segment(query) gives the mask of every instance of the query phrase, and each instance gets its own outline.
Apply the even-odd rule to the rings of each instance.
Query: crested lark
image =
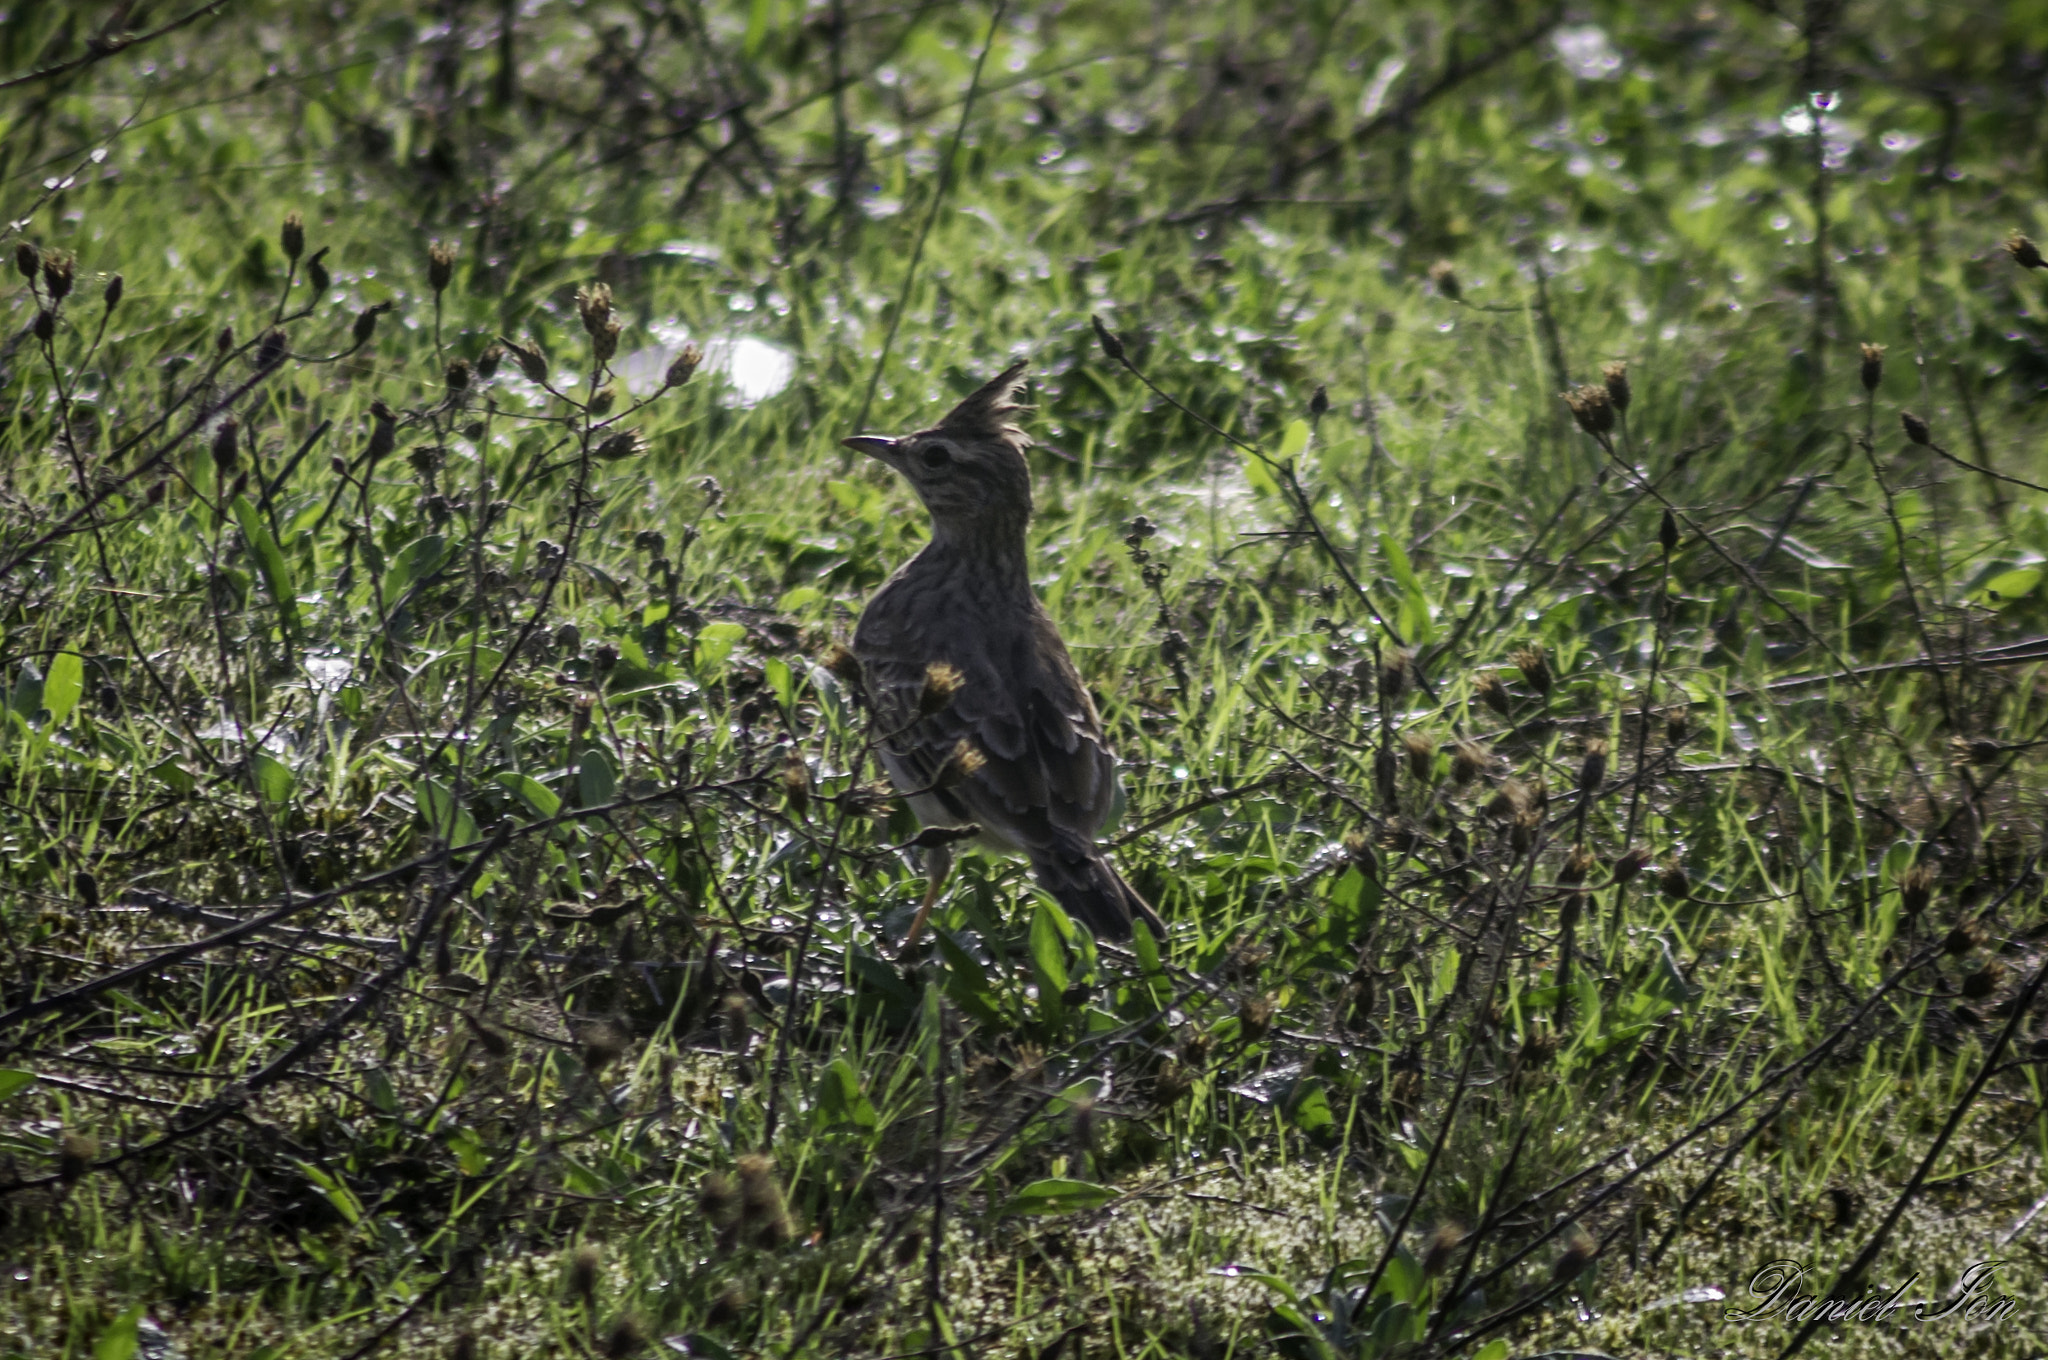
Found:
[[[1162,940],[1166,931],[1156,912],[1125,882],[1094,842],[1118,797],[1116,765],[1097,714],[1055,626],[1029,584],[1025,533],[1031,510],[1028,437],[1008,420],[1025,365],[1020,361],[965,399],[933,427],[901,438],[858,435],[842,442],[885,463],[909,481],[931,515],[931,541],[878,591],[863,612],[853,643],[869,688],[883,766],[926,827],[977,827],[983,847],[1027,855],[1037,879],[1069,912],[1101,936],[1128,939],[1135,916]],[[904,942],[914,945],[950,867],[951,851],[943,846],[928,850],[926,900]]]

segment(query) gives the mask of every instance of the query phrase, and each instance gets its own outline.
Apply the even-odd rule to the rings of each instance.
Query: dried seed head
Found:
[[[1124,363],[1126,352],[1124,344],[1121,339],[1108,329],[1099,316],[1091,314],[1091,324],[1098,341],[1106,355],[1113,363]]]
[[[1980,1001],[1990,996],[1997,988],[2003,977],[2003,967],[1997,960],[1989,960],[1978,970],[1966,976],[1962,981],[1961,992],[1966,999]]]
[[[1667,507],[1662,513],[1659,530],[1659,541],[1662,551],[1667,554],[1675,550],[1680,541],[1680,530],[1675,514]]]
[[[1683,742],[1687,736],[1690,723],[1689,710],[1683,706],[1668,712],[1665,716],[1665,735],[1668,744],[1675,746]]]
[[[99,1155],[100,1143],[94,1134],[67,1129],[60,1138],[58,1175],[66,1184],[76,1181],[89,1171],[94,1160]]]
[[[743,1286],[734,1284],[722,1291],[712,1303],[706,1314],[706,1325],[715,1328],[728,1328],[741,1321],[751,1301]]]
[[[698,1208],[706,1220],[715,1228],[724,1228],[735,1220],[739,1205],[739,1196],[731,1178],[720,1172],[710,1172],[705,1175],[700,1183],[697,1198]]]
[[[1399,648],[1389,648],[1382,653],[1378,679],[1379,694],[1384,700],[1392,701],[1401,697],[1408,688],[1413,657],[1409,651]]]
[[[949,707],[966,682],[963,673],[948,662],[938,661],[928,665],[918,701],[919,717],[927,717]]]
[[[545,383],[548,373],[548,364],[546,358],[536,347],[530,349],[506,340],[506,347],[512,352],[519,364],[523,374],[528,380],[537,384]]]
[[[1553,682],[1553,676],[1544,651],[1539,644],[1515,650],[1509,658],[1521,673],[1524,681],[1541,696],[1549,696]]]
[[[702,352],[695,343],[686,343],[670,362],[665,373],[664,386],[670,388],[679,387],[687,383],[702,362]]]
[[[1311,420],[1318,421],[1326,414],[1330,407],[1330,403],[1325,386],[1318,383],[1312,394],[1308,407]]]
[[[785,1209],[783,1193],[770,1158],[760,1154],[749,1154],[738,1159],[735,1170],[740,1184],[740,1215],[742,1230],[764,1245],[783,1246],[794,1237],[794,1227]]]
[[[216,334],[215,347],[218,354],[224,355],[234,348],[235,337],[232,325],[226,325]]]
[[[1658,880],[1659,890],[1670,898],[1684,899],[1690,896],[1690,883],[1684,868],[1675,861],[1669,861],[1661,870]]]
[[[1901,425],[1906,436],[1914,445],[1925,446],[1931,444],[1931,430],[1927,421],[1910,411],[1902,411],[1900,415]]]
[[[1925,911],[1930,904],[1934,879],[1934,871],[1931,865],[1915,864],[1901,873],[1898,880],[1902,914],[1910,919]]]
[[[1459,741],[1453,749],[1451,774],[1455,783],[1460,786],[1466,785],[1485,771],[1490,761],[1490,751],[1481,743],[1469,739]]]
[[[623,1027],[609,1021],[600,1021],[588,1026],[583,1033],[581,1055],[585,1068],[594,1076],[600,1074],[613,1062],[625,1054],[630,1046],[630,1035]]]
[[[1453,263],[1447,259],[1440,259],[1429,267],[1428,276],[1439,294],[1455,302],[1462,300],[1462,288]]]
[[[1553,1265],[1553,1280],[1560,1283],[1574,1279],[1592,1262],[1598,1251],[1597,1241],[1582,1227],[1574,1224],[1564,1238],[1564,1252]]]
[[[2016,264],[2027,269],[2048,268],[2048,259],[2045,259],[2033,241],[2015,228],[2008,236],[2005,242],[2007,252]]]
[[[26,279],[32,281],[40,274],[41,260],[40,253],[34,243],[24,240],[17,243],[15,250],[15,262],[17,270]]]
[[[1437,744],[1434,739],[1419,731],[1408,731],[1401,736],[1401,743],[1411,777],[1419,783],[1428,783],[1432,780]]]
[[[615,403],[617,392],[615,383],[608,382],[593,393],[586,410],[593,416],[601,417],[609,413]]]
[[[1613,361],[1603,367],[1604,386],[1611,404],[1616,412],[1625,413],[1631,402],[1632,394],[1626,361]]]
[[[476,1017],[465,1015],[472,1035],[486,1054],[495,1059],[501,1059],[509,1055],[511,1048],[510,1041],[502,1034],[486,1025]]]
[[[258,371],[267,371],[283,361],[289,350],[287,334],[282,329],[273,327],[265,332],[260,339],[254,361]]]
[[[42,261],[43,278],[46,289],[54,299],[61,300],[68,295],[72,288],[74,280],[75,258],[66,252],[45,252]]]
[[[457,248],[453,242],[435,242],[429,246],[428,279],[431,290],[438,296],[446,290],[451,282]]]
[[[581,322],[586,332],[594,336],[605,327],[611,316],[613,299],[609,285],[601,282],[577,289],[576,302]]]
[[[564,621],[553,633],[553,645],[560,651],[572,654],[579,653],[582,645],[582,636],[579,626],[572,621]]]
[[[1428,1237],[1422,1256],[1422,1267],[1426,1276],[1434,1277],[1443,1273],[1448,1267],[1455,1250],[1465,1241],[1466,1233],[1462,1225],[1454,1221],[1446,1221],[1438,1226]]]
[[[1509,821],[1534,805],[1529,786],[1518,779],[1506,779],[1498,786],[1484,808],[1487,815]]]
[[[97,909],[101,903],[98,880],[89,870],[79,870],[74,874],[73,881],[74,893],[84,907],[88,909]]]
[[[1566,894],[1560,904],[1559,917],[1560,929],[1570,930],[1574,927],[1584,908],[1586,899],[1583,893],[1574,891]]]
[[[218,472],[224,477],[234,471],[237,463],[239,448],[239,426],[235,417],[226,417],[217,425],[212,438],[210,450],[212,459]]]
[[[1474,693],[1485,705],[1504,718],[1510,716],[1512,700],[1497,671],[1487,671],[1479,674],[1474,680]]]
[[[323,258],[328,252],[328,248],[324,247],[307,260],[306,273],[313,299],[317,300],[325,296],[331,285],[331,277],[323,262]]]
[[[734,990],[726,994],[721,1004],[721,1022],[725,1031],[724,1040],[730,1050],[743,1055],[751,1045],[750,1017],[746,997]]]
[[[1617,884],[1627,883],[1640,874],[1652,858],[1649,850],[1639,847],[1632,847],[1621,854],[1614,862],[1612,869],[1613,882]]]
[[[644,1350],[647,1338],[644,1325],[635,1314],[625,1313],[615,1319],[607,1334],[602,1353],[609,1360],[626,1360]]]
[[[592,670],[601,677],[609,674],[616,666],[620,658],[620,652],[617,646],[610,643],[604,643],[593,649],[591,656]]]
[[[493,378],[506,353],[504,346],[496,342],[485,348],[478,357],[476,368],[477,376],[487,382]]]
[[[352,333],[355,345],[359,347],[369,342],[374,335],[378,316],[385,307],[382,303],[364,309],[358,314],[353,324]]]
[[[471,384],[473,372],[470,364],[465,360],[457,359],[447,365],[444,376],[447,388],[452,393],[460,393],[467,390]]]
[[[1163,1107],[1174,1105],[1184,1098],[1194,1089],[1195,1075],[1182,1063],[1170,1059],[1162,1063],[1153,1080],[1153,1097],[1157,1104]]]
[[[1581,792],[1589,793],[1597,792],[1605,780],[1609,747],[1607,739],[1595,737],[1586,739],[1583,748],[1583,758],[1578,777],[1578,787]]]
[[[790,806],[801,816],[807,811],[811,785],[809,768],[793,748],[786,753],[780,774],[784,795]]]
[[[1943,946],[1945,953],[1953,957],[1959,957],[1980,946],[1985,938],[1985,930],[1980,921],[1966,920],[1957,923],[1944,939]]]
[[[1881,383],[1886,345],[1871,343],[1862,343],[1861,351],[1860,381],[1866,392],[1875,392]]]
[[[103,292],[103,302],[105,309],[109,312],[119,305],[126,290],[122,274],[116,273],[109,277]]]
[[[1615,421],[1615,411],[1607,389],[1603,386],[1587,384],[1562,395],[1575,420],[1584,431],[1598,439],[1603,439],[1612,431]]]
[[[1560,869],[1558,877],[1561,884],[1568,886],[1575,886],[1583,882],[1594,867],[1595,858],[1584,844],[1575,845]]]
[[[41,309],[33,322],[33,332],[37,339],[46,342],[53,338],[56,330],[56,313],[49,309]]]
[[[826,650],[820,661],[823,668],[847,686],[857,686],[861,683],[863,674],[859,659],[850,649],[839,643],[833,643]]]
[[[286,214],[280,232],[280,246],[288,260],[296,262],[303,253],[305,241],[303,216],[299,211],[294,210]]]
[[[594,456],[604,461],[618,461],[643,455],[649,446],[639,431],[622,431],[611,435],[601,442],[594,451]]]
[[[1525,854],[1533,847],[1542,824],[1542,814],[1536,807],[1526,807],[1516,813],[1510,829],[1510,841],[1512,849],[1518,854]]]
[[[1263,995],[1246,997],[1241,1004],[1238,1014],[1240,1033],[1246,1042],[1257,1042],[1264,1039],[1271,1030],[1276,1013],[1276,1008],[1272,998]]]
[[[622,331],[622,323],[615,317],[609,317],[592,333],[593,352],[598,362],[607,363],[613,358],[617,351],[619,337]]]
[[[982,770],[988,762],[983,752],[967,739],[963,738],[957,742],[941,770],[937,781],[940,787],[948,787],[973,776]]]
[[[588,1303],[593,1301],[599,1278],[602,1261],[601,1249],[596,1243],[586,1243],[574,1248],[569,1261],[568,1282],[571,1293]]]

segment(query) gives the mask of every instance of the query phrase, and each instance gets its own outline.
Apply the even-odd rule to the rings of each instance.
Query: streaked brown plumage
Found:
[[[1066,910],[1102,937],[1129,938],[1133,918],[1143,918],[1156,937],[1166,933],[1155,911],[1124,881],[1094,842],[1118,800],[1116,762],[1106,744],[1098,714],[1029,579],[1025,534],[1032,508],[1026,434],[1008,420],[1025,365],[1018,362],[964,400],[934,427],[898,439],[859,435],[843,442],[892,466],[916,490],[931,516],[932,538],[868,603],[853,640],[871,698],[884,766],[925,826],[979,825],[984,847],[1027,855],[1038,880]],[[962,682],[949,702],[935,706],[926,689],[934,664],[953,667]],[[980,753],[984,762],[964,776],[946,767],[963,740]],[[931,852],[928,911],[951,859],[942,848]]]

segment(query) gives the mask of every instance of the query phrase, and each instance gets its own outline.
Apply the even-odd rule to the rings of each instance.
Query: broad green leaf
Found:
[[[786,709],[794,704],[794,684],[791,669],[785,661],[777,657],[771,657],[764,664],[764,678],[782,706]]]
[[[170,790],[181,795],[189,795],[197,788],[196,778],[173,760],[167,759],[150,768],[150,772],[154,775]]]
[[[1296,418],[1284,428],[1275,460],[1283,463],[1299,459],[1309,446],[1311,434],[1310,424],[1304,419]]]
[[[1496,1338],[1474,1353],[1473,1360],[1508,1360],[1512,1350],[1508,1341],[1503,1338]]]
[[[257,788],[266,802],[276,806],[290,801],[296,786],[296,779],[290,768],[265,752],[258,750],[251,755],[250,764]]]
[[[44,679],[42,673],[32,662],[24,660],[21,664],[10,700],[10,707],[24,719],[33,719],[43,706]]]
[[[121,1313],[101,1331],[94,1343],[94,1360],[132,1360],[139,1348],[139,1323],[145,1311],[145,1305],[136,1305]]]
[[[43,683],[42,706],[49,711],[51,726],[60,725],[76,706],[82,696],[84,671],[83,658],[75,652],[61,652],[53,658]]]
[[[815,587],[801,586],[788,591],[779,600],[776,607],[778,612],[788,614],[795,613],[825,598],[823,591]]]
[[[1280,484],[1262,456],[1255,452],[1248,452],[1244,454],[1243,465],[1247,481],[1255,493],[1262,495],[1280,496],[1281,491]]]
[[[2004,572],[1986,581],[1976,594],[1979,602],[1996,609],[2023,598],[2032,593],[2042,580],[2044,573],[2042,569],[2029,567]]]
[[[554,792],[530,776],[514,771],[506,771],[496,774],[495,782],[512,794],[536,816],[545,819],[558,815],[561,809],[561,800]]]
[[[1383,531],[1379,535],[1379,543],[1390,574],[1405,592],[1421,595],[1421,587],[1405,549],[1400,544],[1390,533]]]
[[[245,541],[253,555],[279,613],[282,630],[288,638],[297,638],[300,626],[294,578],[289,565],[259,511],[245,496],[237,496],[231,508]]]
[[[1053,914],[1056,908],[1041,900],[1036,906],[1030,930],[1029,945],[1031,961],[1040,989],[1040,998],[1049,1018],[1055,1018],[1065,1010],[1062,996],[1069,984],[1065,958],[1065,938]]]
[[[1098,1208],[1118,1198],[1117,1192],[1105,1186],[1078,1180],[1050,1178],[1037,1181],[1020,1189],[1004,1206],[1002,1212],[1044,1214],[1073,1212]]]
[[[0,1069],[0,1101],[3,1101],[25,1088],[36,1080],[36,1074],[30,1071],[15,1069]]]
[[[578,790],[580,805],[585,808],[601,806],[612,802],[616,789],[616,771],[609,753],[599,746],[593,745],[586,748],[578,766]]]
[[[478,828],[468,812],[460,807],[450,790],[436,780],[424,778],[417,782],[414,789],[416,802],[421,815],[434,835],[454,847],[470,844],[480,839]]]
[[[821,1075],[818,1092],[818,1109],[824,1115],[828,1127],[836,1125],[851,1125],[871,1131],[878,1127],[879,1121],[875,1108],[863,1092],[857,1070],[842,1056],[829,1064]]]
[[[383,580],[384,603],[387,608],[392,607],[411,585],[429,578],[438,571],[446,555],[446,545],[442,534],[428,534],[406,545],[394,556]]]
[[[757,59],[763,47],[768,28],[771,0],[752,0],[742,42],[742,51],[748,62]]]

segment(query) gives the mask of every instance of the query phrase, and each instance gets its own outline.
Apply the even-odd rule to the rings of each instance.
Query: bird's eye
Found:
[[[930,442],[921,447],[920,456],[925,466],[934,469],[946,466],[952,462],[951,450],[945,444],[938,442]]]

